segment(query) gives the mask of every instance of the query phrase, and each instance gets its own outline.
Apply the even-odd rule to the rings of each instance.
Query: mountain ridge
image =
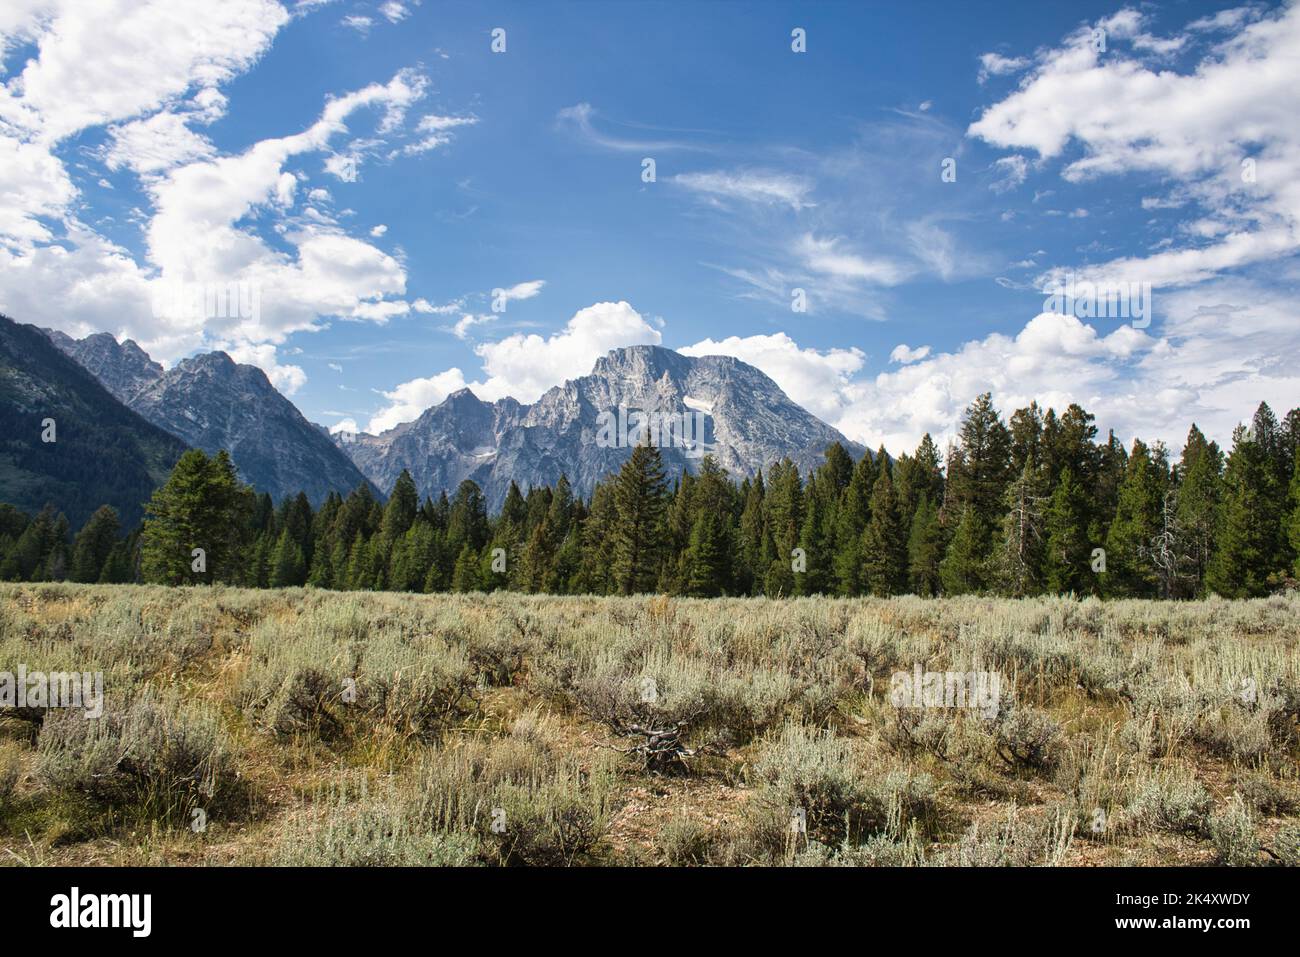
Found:
[[[335,433],[334,440],[375,484],[389,488],[404,468],[412,475],[421,496],[453,491],[459,482],[470,478],[481,486],[491,508],[499,507],[512,480],[523,488],[554,483],[563,473],[579,495],[589,495],[597,481],[619,468],[634,444],[637,431],[633,411],[678,428],[677,434],[657,440],[670,478],[697,464],[705,450],[691,444],[696,435],[729,473],[743,478],[788,456],[803,472],[819,464],[826,446],[838,441],[855,456],[867,451],[793,402],[768,375],[733,356],[688,356],[657,345],[619,347],[597,358],[591,373],[548,389],[536,402],[527,405],[507,396],[489,404],[464,387],[410,421],[379,434]]]
[[[369,480],[319,427],[309,422],[289,399],[276,390],[261,368],[235,362],[226,352],[216,351],[187,357],[166,371],[130,339],[120,343],[108,333],[98,333],[78,340],[56,331],[43,330],[53,344],[97,378],[115,397],[144,418],[193,447],[212,453],[224,449],[229,452],[242,480],[278,501],[303,491],[316,506],[333,490],[345,495]]]

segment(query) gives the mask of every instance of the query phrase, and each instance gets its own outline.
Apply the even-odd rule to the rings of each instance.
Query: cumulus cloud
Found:
[[[1129,8],[1099,23],[1111,39],[1104,55],[1096,51],[1090,27],[1082,27],[1060,46],[1044,49],[1018,89],[990,107],[969,128],[968,133],[999,147],[1035,151],[1042,160],[1062,159],[1073,144],[1061,175],[1072,183],[1127,173],[1149,174],[1174,183],[1205,212],[1204,218],[1187,231],[1184,242],[1157,253],[1099,264],[1087,278],[1143,280],[1162,287],[1202,282],[1227,270],[1294,254],[1300,247],[1300,131],[1294,64],[1300,56],[1300,5],[1289,5],[1255,19],[1242,12],[1195,28],[1238,31],[1212,47],[1188,73],[1145,62],[1147,54],[1169,52],[1168,44],[1143,33],[1144,16]]]
[[[481,358],[485,378],[468,384],[460,368],[452,368],[431,377],[409,380],[382,394],[390,403],[372,417],[366,431],[376,433],[413,419],[460,388],[470,387],[479,398],[489,402],[508,396],[529,404],[550,388],[590,372],[597,359],[611,350],[628,345],[661,343],[661,333],[625,301],[596,303],[577,312],[562,329],[548,336],[517,333],[497,342],[480,344],[474,351]]]
[[[295,394],[307,381],[307,376],[300,366],[278,363],[275,346],[270,344],[253,345],[248,343],[242,343],[226,350],[234,361],[258,366],[266,373],[273,386],[282,393],[288,396]]]
[[[404,128],[407,111],[427,93],[427,78],[402,69],[391,80],[328,98],[315,122],[298,132],[257,141],[241,152],[223,155],[194,128],[223,116],[228,102],[219,87],[255,63],[289,16],[279,4],[265,0],[135,2],[88,5],[51,0],[39,9],[7,7],[0,19],[0,50],[21,41],[37,48],[19,76],[0,90],[0,300],[11,314],[80,335],[101,330],[134,338],[160,361],[169,362],[199,349],[221,348],[262,368],[286,393],[298,390],[306,379],[300,367],[279,363],[275,349],[292,332],[316,328],[329,316],[380,322],[408,312],[403,263],[363,239],[350,235],[330,216],[313,207],[292,214],[304,175],[289,166],[297,157],[328,151],[359,110],[378,111],[375,136],[344,144],[353,168],[379,152],[386,138],[422,140],[466,121],[452,117]],[[109,170],[128,169],[141,176],[145,256],[138,258],[77,219],[78,192],[55,148],[66,137],[100,125],[107,130],[103,147],[94,154]],[[172,288],[237,287],[255,307],[211,316],[155,308]],[[307,193],[311,203],[330,202],[329,192],[316,187]]]
[[[990,76],[999,76],[1019,72],[1028,66],[1030,62],[1028,58],[1023,57],[1009,58],[996,53],[986,53],[980,56],[980,70],[978,76],[978,82],[985,83]]]
[[[535,334],[516,334],[494,343],[485,343],[476,347],[475,352],[482,359],[487,378],[475,391],[481,398],[490,401],[510,395],[522,402],[533,402],[550,387],[590,372],[596,360],[614,348],[638,344],[659,344],[662,339],[660,331],[648,322],[626,301],[596,303],[577,312],[560,331],[546,337]]]
[[[128,168],[139,174],[155,174],[182,164],[209,157],[215,152],[211,142],[191,130],[185,117],[165,109],[149,118],[111,127],[109,131],[111,140],[105,155],[105,163],[110,170]]]
[[[931,350],[930,346],[922,346],[914,349],[904,344],[899,344],[890,352],[890,361],[906,365],[926,358]]]
[[[469,331],[473,326],[483,324],[489,322],[493,319],[493,315],[485,315],[465,314],[458,320],[452,328],[453,335],[462,340],[468,338]]]
[[[379,434],[405,422],[412,421],[427,409],[440,403],[454,392],[467,386],[460,368],[453,368],[434,376],[414,379],[400,384],[391,391],[381,393],[389,404],[371,418],[366,428],[367,433]]]
[[[1300,331],[1289,294],[1242,279],[1231,279],[1162,298],[1165,321],[1160,338],[1127,325],[1046,312],[1033,317],[1016,334],[995,333],[940,353],[899,344],[889,357],[902,368],[870,375],[860,351],[803,349],[785,334],[704,341],[680,351],[689,355],[729,354],[763,369],[794,400],[857,441],[873,447],[883,443],[891,452],[911,451],[927,431],[942,445],[956,434],[964,409],[979,394],[988,390],[1005,416],[1034,400],[1061,410],[1074,401],[1096,415],[1101,430],[1113,429],[1125,443],[1137,437],[1179,448],[1192,421],[1218,442],[1229,442],[1235,424],[1249,417],[1258,401],[1268,401],[1279,413],[1297,405],[1300,377],[1289,357],[1300,352]]]
[[[733,336],[721,340],[705,339],[678,351],[688,356],[729,355],[755,366],[770,376],[793,401],[828,421],[837,418],[848,398],[845,390],[854,375],[862,369],[867,356],[857,348],[820,351],[812,348],[801,348],[784,331],[773,335]]]

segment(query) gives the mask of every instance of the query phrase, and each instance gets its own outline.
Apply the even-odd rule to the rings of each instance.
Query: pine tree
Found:
[[[1227,598],[1256,597],[1267,593],[1270,575],[1276,571],[1277,546],[1280,523],[1280,492],[1275,485],[1275,471],[1264,449],[1239,425],[1233,436],[1233,448],[1228,457],[1224,477],[1224,490],[1215,550],[1206,577],[1206,589]]]
[[[1192,594],[1201,594],[1213,551],[1218,526],[1222,489],[1223,456],[1216,443],[1208,441],[1194,423],[1189,431],[1180,462],[1175,471],[1177,486],[1176,521],[1184,534],[1189,558]]]
[[[664,517],[667,493],[663,465],[658,449],[652,445],[640,444],[635,447],[618,474],[613,486],[613,500],[617,518],[613,536],[612,572],[615,585],[619,593],[626,595],[647,592],[653,589],[658,581],[664,536]]]
[[[479,572],[478,557],[467,540],[462,547],[455,564],[451,582],[451,591],[461,593],[482,590],[482,581]]]
[[[237,567],[243,558],[239,551],[248,523],[245,509],[252,510],[256,502],[239,485],[229,456],[223,450],[211,458],[200,450],[190,449],[181,456],[165,484],[155,492],[147,506],[142,541],[142,571],[146,581],[166,584],[236,582],[239,578]],[[203,549],[203,571],[195,571],[193,549]]]
[[[714,597],[724,593],[727,562],[727,545],[723,527],[723,517],[711,510],[702,510],[698,516],[691,534],[685,562],[687,570],[685,593],[697,597]]]
[[[862,539],[870,514],[870,499],[877,476],[877,466],[869,451],[856,464],[848,486],[842,494],[836,512],[836,524],[834,530],[834,549],[833,570],[836,593],[842,596],[854,596],[862,593],[864,586],[862,579]]]
[[[862,547],[863,564],[862,581],[871,595],[884,596],[900,593],[907,588],[907,539],[900,515],[889,467],[883,464],[875,483],[870,501],[870,518],[863,534]]]
[[[949,470],[944,511],[955,511],[960,518],[941,571],[946,592],[981,591],[988,586],[995,536],[1004,511],[1005,491],[1010,479],[1011,436],[992,403],[990,393],[983,393],[966,410],[959,435],[959,452],[949,455]]]
[[[580,532],[581,542],[581,556],[574,584],[575,591],[606,596],[617,590],[611,566],[609,548],[619,521],[612,482],[599,482],[593,491],[589,515]]]
[[[1193,564],[1186,531],[1179,522],[1177,504],[1178,492],[1171,487],[1164,493],[1157,531],[1148,548],[1149,560],[1156,577],[1158,597],[1168,599],[1194,594],[1194,587]]]
[[[1003,521],[1003,534],[997,561],[997,573],[1002,592],[1013,597],[1023,597],[1037,594],[1041,591],[1043,579],[1042,565],[1046,542],[1045,496],[1042,492],[1043,477],[1039,472],[1037,451],[1031,442],[1023,450],[1019,477],[1008,487],[1006,495],[1007,511]]]
[[[986,520],[974,505],[966,505],[961,513],[961,517],[940,567],[940,578],[945,594],[952,595],[983,591],[988,585],[989,546],[991,531]]]
[[[763,579],[766,572],[766,564],[764,558],[765,520],[765,485],[762,472],[760,468],[745,490],[739,526],[738,590],[744,594],[754,595],[761,592]]]
[[[51,581],[63,581],[67,576],[71,560],[71,556],[68,543],[69,531],[69,523],[65,515],[60,512],[55,523],[52,546],[45,562],[41,575],[42,580]]]
[[[46,505],[23,529],[15,542],[12,550],[5,560],[4,576],[7,580],[22,581],[37,581],[42,579],[50,555],[55,547],[58,522],[58,516],[52,505]]]
[[[1116,511],[1105,540],[1106,574],[1103,580],[1103,589],[1106,595],[1114,597],[1148,597],[1156,593],[1157,578],[1149,558],[1149,547],[1158,532],[1166,480],[1161,467],[1154,461],[1147,446],[1139,440],[1135,440],[1118,493]]]
[[[1296,444],[1293,453],[1295,460],[1290,479],[1287,503],[1287,513],[1284,526],[1284,531],[1293,561],[1291,572],[1294,577],[1300,578],[1300,444]]]
[[[306,571],[301,547],[291,534],[289,529],[285,528],[280,534],[270,558],[270,587],[277,588],[298,586],[305,583]]]
[[[1002,514],[1005,490],[1011,478],[1011,436],[992,403],[990,393],[983,393],[966,410],[959,434],[962,462],[959,477],[955,480],[957,500],[964,506],[972,507],[980,520],[974,527],[991,536],[996,521]]]
[[[448,516],[447,531],[448,546],[458,555],[464,545],[469,545],[472,551],[476,552],[484,547],[490,536],[485,499],[479,486],[471,480],[465,479],[459,485]]]
[[[938,507],[924,491],[920,497],[912,520],[908,543],[908,585],[915,594],[930,597],[938,594],[940,587],[940,576],[939,571],[944,551],[943,532],[940,521]]]
[[[1076,483],[1072,468],[1065,466],[1049,501],[1046,518],[1047,539],[1044,560],[1044,580],[1047,590],[1054,594],[1081,594],[1094,589],[1094,583],[1091,579],[1091,548],[1087,527],[1088,502],[1086,492]]]
[[[74,542],[69,576],[73,582],[98,582],[117,541],[120,529],[120,522],[116,510],[105,504],[95,511],[78,534]]]
[[[801,595],[825,594],[831,591],[832,579],[832,537],[827,526],[829,518],[820,486],[813,477],[810,481],[804,512],[804,519],[798,546],[804,553],[805,571],[796,577],[796,592]],[[828,478],[823,478],[823,483],[828,482]]]
[[[519,587],[524,591],[536,593],[546,591],[552,570],[557,544],[547,516],[535,527],[524,549],[520,560],[521,568],[518,580]]]
[[[415,520],[419,507],[418,493],[412,478],[407,470],[403,469],[396,481],[388,501],[384,508],[380,533],[387,542],[392,543],[405,534]]]

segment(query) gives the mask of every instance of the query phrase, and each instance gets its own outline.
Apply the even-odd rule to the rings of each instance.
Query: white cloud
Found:
[[[818,238],[809,233],[801,236],[795,243],[795,250],[808,269],[839,279],[862,281],[879,285],[890,286],[903,282],[911,272],[903,265],[891,259],[880,257],[869,257],[843,249],[843,240],[837,237]]]
[[[381,393],[391,403],[371,418],[366,428],[367,433],[379,434],[405,422],[415,420],[424,410],[440,403],[454,392],[467,387],[460,369],[453,368],[432,377],[415,379],[400,384],[391,391]]]
[[[366,34],[374,24],[373,18],[363,15],[349,15],[344,17],[341,22],[343,25],[355,30],[360,33]]]
[[[403,3],[393,0],[389,0],[385,2],[379,8],[382,15],[392,23],[397,23],[409,15],[409,12]]]
[[[597,112],[590,103],[583,102],[558,110],[556,120],[559,128],[570,130],[580,138],[605,149],[635,152],[681,150],[704,150],[708,148],[680,140],[662,139],[655,140],[626,138],[605,133],[597,129],[593,122]]]
[[[54,143],[82,129],[152,113],[191,88],[216,88],[248,69],[267,48],[289,14],[273,0],[232,0],[218,4],[202,0],[108,0],[95,3],[66,0],[46,4],[37,33],[40,53],[29,61],[13,85],[20,90],[24,115],[37,120],[42,137]]]
[[[428,79],[405,69],[391,80],[327,99],[316,122],[300,132],[255,143],[236,155],[217,155],[212,143],[190,128],[223,116],[228,102],[218,87],[256,62],[288,15],[281,6],[261,1],[73,4],[51,0],[41,15],[15,16],[10,4],[0,16],[0,49],[20,39],[37,47],[19,77],[0,89],[0,306],[17,316],[78,334],[102,330],[134,338],[160,361],[169,362],[198,349],[223,348],[261,366],[284,391],[294,391],[306,380],[300,369],[276,362],[274,347],[295,331],[317,328],[322,317],[337,316],[381,322],[412,307],[398,298],[405,292],[406,272],[400,261],[340,228],[334,219],[310,206],[291,219],[301,175],[285,167],[294,156],[327,150],[332,139],[347,133],[351,115],[362,109],[379,109],[378,139],[347,144],[356,164],[379,149],[385,137],[411,136],[401,131],[408,108],[425,95]],[[60,138],[97,125],[107,127],[105,146],[93,155],[111,169],[128,168],[141,175],[148,208],[133,213],[144,221],[145,256],[141,261],[74,218],[79,194],[54,149]],[[154,291],[180,284],[230,284],[256,290],[260,307],[247,314],[213,317],[154,314]],[[329,201],[328,190],[312,189],[307,196],[315,204]],[[275,230],[274,245],[263,238],[259,228]]]
[[[371,228],[370,235],[375,238],[379,238],[386,234],[388,227],[384,224],[379,224]]]
[[[403,155],[417,155],[450,143],[453,137],[451,131],[460,127],[476,125],[479,121],[476,116],[444,116],[431,114],[423,117],[416,125],[418,139],[404,146],[399,153]]]
[[[1024,156],[1016,154],[997,159],[993,165],[999,177],[989,185],[993,191],[1000,193],[1008,191],[1024,183],[1027,176],[1028,162]]]
[[[927,357],[931,351],[931,347],[927,345],[913,349],[905,344],[899,344],[890,352],[890,361],[904,365],[916,362]]]
[[[433,305],[423,298],[417,298],[411,305],[412,309],[420,314],[450,315],[464,309],[466,300],[462,297],[448,303],[437,305]]]
[[[480,398],[490,402],[508,396],[529,404],[550,388],[590,372],[597,359],[616,348],[640,344],[660,344],[662,334],[625,301],[596,303],[577,312],[561,330],[548,336],[516,334],[494,343],[483,343],[474,349],[482,361],[486,379],[467,384],[460,368],[452,368],[431,377],[410,380],[383,394],[390,404],[372,417],[366,431],[375,434],[411,420],[458,389],[469,387]]]
[[[978,76],[978,82],[982,84],[991,76],[999,76],[1021,71],[1029,65],[1029,59],[1021,57],[1017,58],[1009,58],[996,53],[986,53],[980,56],[980,70]]]
[[[1244,6],[1217,11],[1215,14],[1200,18],[1188,24],[1187,29],[1194,32],[1204,32],[1229,31],[1235,30],[1245,23],[1258,19],[1261,12],[1259,8],[1254,6]]]
[[[754,203],[787,205],[796,210],[812,205],[805,200],[813,185],[807,178],[772,170],[753,169],[747,170],[701,172],[678,174],[671,181],[693,191],[715,197],[736,199]]]
[[[483,324],[491,321],[495,317],[491,315],[484,315],[464,314],[452,328],[453,334],[458,338],[463,340],[467,338],[470,330],[473,326]]]
[[[1061,174],[1073,183],[1107,175],[1143,173],[1177,184],[1206,214],[1187,234],[1188,243],[1150,256],[1131,257],[1097,266],[1096,275],[1121,273],[1166,287],[1203,281],[1223,271],[1292,254],[1300,248],[1300,125],[1295,122],[1297,108],[1295,64],[1300,57],[1300,5],[1289,5],[1248,24],[1246,15],[1225,18],[1215,29],[1239,29],[1208,52],[1190,73],[1144,63],[1141,54],[1160,50],[1160,44],[1141,33],[1142,15],[1127,9],[1102,22],[1114,40],[1132,39],[1133,56],[1114,43],[1099,55],[1086,25],[1065,40],[1065,45],[1045,50],[1018,89],[986,110],[967,132],[1002,148],[1034,150],[1044,160],[1062,157],[1073,142],[1083,154],[1068,161]],[[1243,177],[1243,159],[1254,163],[1255,182]]]
[[[614,348],[638,344],[660,344],[662,334],[625,301],[597,303],[578,311],[560,331],[545,338],[536,334],[515,334],[498,342],[481,344],[475,349],[489,378],[473,388],[480,397],[490,402],[505,396],[512,396],[522,402],[533,402],[550,387],[590,372],[596,360]]]
[[[532,280],[514,284],[509,287],[500,287],[492,291],[492,298],[504,304],[513,301],[520,301],[533,298],[540,294],[546,284],[546,280]]]
[[[773,335],[734,336],[718,341],[706,339],[679,350],[682,354],[692,356],[715,355],[729,355],[755,366],[770,376],[792,400],[820,417],[829,420],[836,418],[847,400],[844,390],[849,384],[852,376],[863,367],[866,355],[856,348],[819,351],[812,348],[800,348],[784,331]]]
[[[773,378],[791,398],[855,440],[874,448],[882,443],[892,452],[911,451],[927,431],[942,445],[957,432],[964,409],[978,394],[989,390],[1005,417],[1033,400],[1061,411],[1074,401],[1096,415],[1102,434],[1111,427],[1126,444],[1135,436],[1179,448],[1192,422],[1220,443],[1229,443],[1234,425],[1250,416],[1259,401],[1268,401],[1280,415],[1300,402],[1300,377],[1291,358],[1300,352],[1300,327],[1294,322],[1294,304],[1284,290],[1273,290],[1235,278],[1162,298],[1164,336],[1158,339],[1128,325],[1052,313],[1037,314],[1015,336],[996,333],[943,353],[899,344],[889,357],[902,368],[867,376],[863,354],[857,351],[801,348],[785,334],[704,341],[679,351],[689,355],[729,354],[757,366]]]
[[[185,163],[210,157],[215,150],[207,138],[193,132],[186,123],[186,118],[165,109],[146,119],[110,127],[109,132],[111,140],[106,153],[105,162],[110,171],[125,167],[141,174],[155,174]]]
[[[340,420],[330,427],[328,431],[332,434],[345,433],[350,433],[354,434],[360,431],[357,423],[355,419],[351,417],[345,417]]]
[[[292,396],[306,383],[307,377],[303,369],[295,365],[283,365],[278,362],[275,345],[269,344],[255,345],[245,343],[225,349],[235,362],[258,366],[266,373],[273,386],[285,395]]]

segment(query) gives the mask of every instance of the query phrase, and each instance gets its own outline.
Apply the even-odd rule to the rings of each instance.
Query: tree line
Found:
[[[68,522],[51,507],[31,518],[11,506],[0,506],[0,579],[142,582],[429,592],[511,590],[552,593],[722,595],[1073,594],[1130,597],[1258,596],[1293,584],[1300,575],[1300,408],[1279,421],[1266,403],[1235,431],[1227,454],[1193,425],[1177,462],[1161,443],[1098,441],[1094,417],[1075,404],[1060,414],[1032,403],[1004,421],[986,392],[966,409],[957,437],[942,455],[928,433],[914,452],[891,457],[884,449],[855,459],[838,443],[827,448],[823,463],[806,476],[787,459],[737,483],[708,456],[696,471],[669,482],[657,448],[642,444],[585,499],[575,496],[567,479],[524,492],[512,482],[499,514],[490,517],[481,488],[464,480],[452,495],[422,501],[405,471],[384,503],[364,484],[345,498],[332,492],[317,510],[302,493],[278,504],[240,483],[228,454],[188,450],[149,502],[143,524],[122,539],[116,512],[105,505],[70,539]]]

